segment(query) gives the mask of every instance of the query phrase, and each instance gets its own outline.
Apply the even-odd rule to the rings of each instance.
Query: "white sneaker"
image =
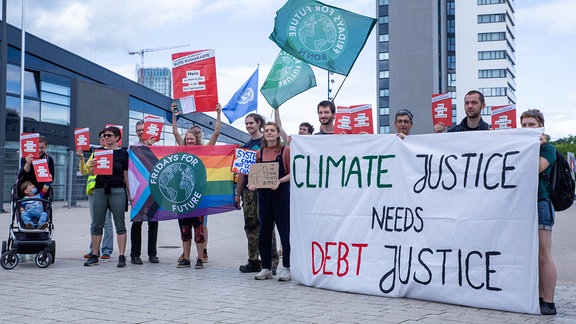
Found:
[[[278,279],[280,281],[290,281],[291,279],[291,275],[290,268],[284,268],[279,272]]]
[[[255,277],[256,280],[260,280],[273,279],[273,277],[272,273],[270,269],[262,269]]]

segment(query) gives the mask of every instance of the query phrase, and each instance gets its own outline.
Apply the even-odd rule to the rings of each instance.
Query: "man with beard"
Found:
[[[448,132],[474,131],[479,130],[487,130],[491,129],[491,125],[483,121],[481,114],[482,109],[486,106],[483,94],[480,91],[472,90],[465,95],[464,105],[466,116],[459,124],[448,128]],[[441,122],[433,126],[436,133],[440,133],[445,131],[446,127],[444,123]]]
[[[319,132],[313,135],[318,135],[333,134],[334,128],[334,122],[336,109],[334,103],[330,101],[321,101],[317,107],[317,111],[320,124],[321,124]]]

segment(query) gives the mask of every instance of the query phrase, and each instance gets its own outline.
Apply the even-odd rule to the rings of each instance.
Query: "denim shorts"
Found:
[[[551,231],[554,224],[554,216],[555,218],[554,210],[552,204],[550,200],[538,201],[538,227],[539,229]]]

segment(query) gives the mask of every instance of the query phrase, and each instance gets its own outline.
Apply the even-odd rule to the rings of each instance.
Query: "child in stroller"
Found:
[[[44,210],[42,201],[30,198],[44,198],[49,189],[49,185],[45,183],[42,190],[39,194],[35,185],[30,181],[24,181],[20,187],[23,199],[21,200],[20,209],[22,221],[25,223],[26,229],[31,229],[35,228],[42,229],[46,229],[48,226],[47,220],[48,216]],[[33,225],[35,221],[36,226]]]
[[[41,186],[40,184],[36,185],[34,181],[20,180],[12,187],[11,218],[8,240],[2,242],[2,253],[0,259],[0,266],[5,269],[9,270],[15,268],[19,262],[19,255],[26,254],[35,254],[35,262],[38,267],[45,268],[55,261],[56,243],[52,238],[54,226],[52,220],[52,187],[43,187],[46,191],[43,197],[30,196],[31,189]],[[26,215],[26,205],[30,203],[38,203],[42,205],[41,210],[47,215],[44,221],[44,215],[38,217],[37,225],[30,228],[29,224],[33,222],[33,218],[29,218],[30,214]],[[25,196],[21,196],[25,191],[29,191]]]

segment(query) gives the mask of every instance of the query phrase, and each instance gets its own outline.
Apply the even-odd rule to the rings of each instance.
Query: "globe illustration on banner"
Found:
[[[187,201],[191,196],[193,194],[195,182],[195,175],[193,169],[184,163],[173,163],[165,168],[160,174],[159,181],[158,180],[159,189],[163,197],[172,203],[178,204]]]
[[[279,56],[276,61],[273,67],[272,66],[272,71],[275,71],[274,75],[270,77],[270,80],[275,81],[283,80],[291,74],[295,64],[293,59],[287,56]]]
[[[299,30],[299,36],[300,40],[305,47],[311,51],[316,52],[324,52],[330,49],[335,44],[337,36],[336,27],[329,17],[321,14],[315,14],[301,21],[302,26]]]

